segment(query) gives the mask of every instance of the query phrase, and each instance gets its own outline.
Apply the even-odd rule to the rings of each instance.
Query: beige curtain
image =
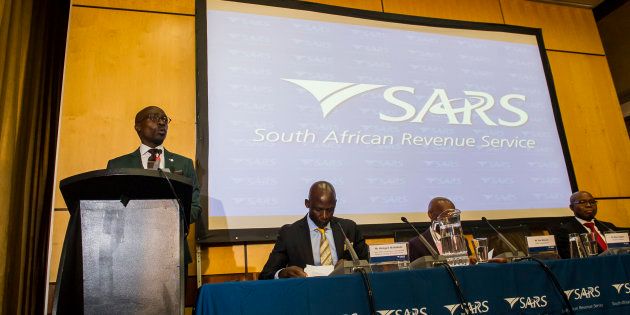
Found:
[[[0,0],[0,7],[0,296],[1,314],[41,314],[44,310],[48,245],[53,189],[53,180],[60,97],[69,9],[69,0]]]

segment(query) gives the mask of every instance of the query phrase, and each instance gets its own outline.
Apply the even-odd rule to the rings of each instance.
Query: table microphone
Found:
[[[353,263],[354,267],[358,267],[360,264],[359,258],[351,243],[347,237],[339,221],[336,221],[336,222],[340,229],[344,238],[344,241],[345,245],[350,253]]]
[[[605,223],[602,221],[601,221],[594,219],[594,221],[599,222],[602,226],[606,227],[606,229],[610,232],[615,232],[615,230],[610,227],[609,224]]]
[[[361,274],[368,297],[368,299],[370,310],[370,314],[377,315],[376,310],[373,291],[369,277],[368,277],[365,269],[362,265],[357,254],[339,222],[335,220],[341,231],[344,238],[344,242],[349,251],[353,261],[353,272],[357,272]],[[367,262],[364,261],[363,265],[366,265]]]
[[[510,249],[511,253],[507,252],[501,254],[496,256],[497,257],[510,258],[523,257],[527,256],[522,252],[518,250],[505,236],[501,233],[488,221],[486,217],[482,217],[482,221],[488,225],[497,235]]]
[[[429,251],[434,260],[438,260],[439,255],[435,249],[430,244],[426,239],[416,228],[413,224],[408,221],[406,217],[401,217],[401,221],[411,226],[412,228],[417,234],[420,240],[423,244]]]

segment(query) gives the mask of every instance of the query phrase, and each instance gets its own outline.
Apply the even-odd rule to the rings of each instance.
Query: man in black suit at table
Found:
[[[569,207],[573,211],[575,216],[568,221],[562,223],[560,227],[551,231],[556,237],[559,255],[563,258],[570,258],[569,239],[568,235],[572,233],[580,233],[595,232],[598,242],[598,252],[600,253],[606,250],[607,246],[604,240],[603,232],[611,231],[617,228],[612,223],[596,220],[595,217],[597,213],[597,201],[588,191],[579,191],[571,194]]]
[[[325,181],[318,181],[311,186],[308,199],[305,199],[305,205],[309,210],[308,215],[292,224],[284,225],[280,230],[275,245],[258,279],[266,279],[300,277],[307,277],[304,271],[305,265],[334,265],[342,259],[351,260],[350,252],[344,247],[344,237],[340,229],[340,224],[360,259],[368,259],[369,250],[361,233],[358,229],[356,223],[351,220],[339,218],[333,216],[336,204],[336,195],[333,185]]]
[[[443,212],[450,209],[455,209],[455,206],[452,201],[444,197],[436,197],[429,202],[428,209],[428,215],[432,222],[436,221],[439,215]],[[409,241],[409,257],[411,262],[418,258],[431,255],[430,251],[420,240],[418,236],[416,236]],[[429,227],[422,234],[427,241],[437,253],[441,253],[441,249],[439,249],[437,244],[441,245],[439,232]]]

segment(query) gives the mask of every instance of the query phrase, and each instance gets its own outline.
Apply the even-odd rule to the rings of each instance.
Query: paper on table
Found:
[[[320,266],[306,265],[305,269],[304,267],[304,272],[306,273],[308,277],[325,276],[327,276],[331,274],[334,269],[333,265]]]
[[[492,259],[493,257],[493,253],[494,249],[493,249],[489,251],[488,254],[488,259]]]

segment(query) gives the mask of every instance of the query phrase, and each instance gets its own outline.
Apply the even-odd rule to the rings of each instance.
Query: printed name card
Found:
[[[544,236],[533,236],[527,237],[527,241],[530,254],[533,253],[538,253],[557,252],[556,249],[555,237],[552,235],[546,235]]]
[[[614,233],[605,233],[605,239],[607,244],[609,248],[617,248],[630,247],[630,238],[627,232],[616,232]]]
[[[370,263],[396,262],[400,262],[409,261],[408,254],[408,250],[407,243],[396,243],[392,244],[369,245],[370,259]]]

